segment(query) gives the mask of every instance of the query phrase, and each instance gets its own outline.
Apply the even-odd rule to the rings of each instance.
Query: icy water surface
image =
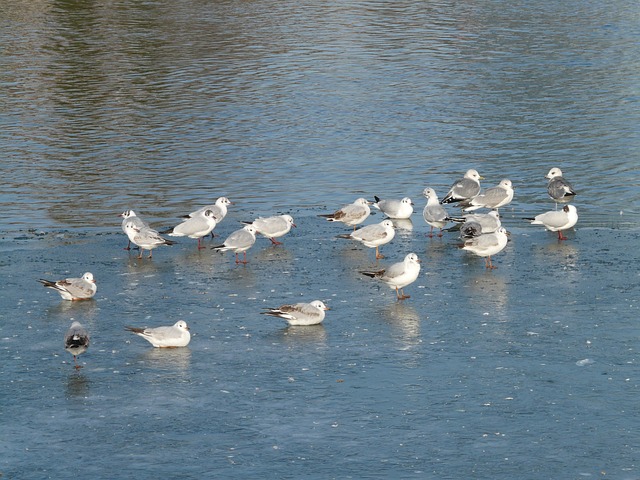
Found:
[[[637,356],[640,273],[639,104],[640,22],[635,2],[311,2],[302,8],[296,2],[224,1],[82,3],[51,0],[1,6],[0,139],[4,188],[0,195],[0,360],[0,472],[3,478],[62,478],[75,471],[92,478],[426,478],[443,479],[640,478],[638,404],[640,377]],[[422,189],[432,185],[442,198],[451,183],[470,167],[479,169],[486,187],[510,177],[516,188],[515,200],[500,212],[511,235],[507,248],[493,259],[497,270],[486,271],[483,260],[458,249],[454,231],[430,240],[422,215]],[[151,260],[128,251],[118,214],[131,207],[160,230],[177,224],[180,216],[223,195],[235,202],[208,247],[254,217],[290,212],[298,226],[276,247],[262,237],[248,253],[249,265],[235,265],[232,255],[196,249],[194,239],[155,250]],[[350,229],[317,217],[359,197],[412,197],[416,210],[375,262],[374,251],[335,236]],[[565,241],[521,219],[555,207],[546,195],[546,172],[560,166],[577,190],[578,224]],[[413,250],[422,260],[421,276],[405,290],[412,298],[397,303],[394,291],[359,273],[398,261]],[[322,326],[288,328],[284,321],[259,314],[266,307],[321,298],[331,308]],[[194,336],[188,348],[160,351],[123,328],[172,324],[186,319]],[[91,302],[67,303],[35,280],[79,276],[89,270],[97,277],[98,293]],[[74,318],[87,326],[93,341],[77,372],[62,337]],[[383,220],[378,212],[366,224]]]

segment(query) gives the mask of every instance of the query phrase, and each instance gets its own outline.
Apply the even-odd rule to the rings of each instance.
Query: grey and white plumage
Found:
[[[460,219],[452,219],[452,220],[461,222],[460,235],[463,238],[470,238],[482,234],[495,232],[501,225],[500,217],[498,211],[493,210],[485,214],[469,214]]]
[[[439,228],[441,232],[437,235],[442,237],[442,230],[449,221],[449,217],[444,207],[440,203],[434,188],[424,188],[423,195],[427,200],[427,204],[423,211],[423,217],[426,223],[431,226],[429,236],[432,237],[434,228]]]
[[[71,300],[71,301],[91,299],[97,292],[97,285],[92,273],[87,272],[80,278],[67,278],[62,280],[54,281],[39,279],[38,281],[48,288],[50,288],[58,292],[64,300]]]
[[[372,278],[377,278],[384,282],[391,288],[396,290],[396,295],[398,300],[403,300],[411,297],[403,293],[404,288],[415,281],[418,277],[420,272],[420,261],[418,257],[414,252],[406,255],[403,261],[391,265],[389,268],[376,271],[366,271],[361,273]]]
[[[399,200],[397,199],[381,199],[375,195],[374,197],[375,201],[373,206],[383,212],[388,218],[397,219],[409,219],[413,212],[413,203],[409,197],[405,197]]]
[[[335,221],[345,223],[346,225],[353,226],[355,231],[355,226],[363,222],[370,214],[370,209],[369,204],[371,203],[364,198],[358,198],[351,204],[345,205],[333,213],[331,214],[324,214],[318,215],[330,221],[335,222]]]
[[[236,263],[247,263],[246,256],[246,251],[253,246],[256,240],[256,229],[251,223],[250,225],[246,225],[241,229],[235,231],[229,235],[223,244],[212,247],[214,249],[221,252],[230,251],[234,252],[236,256]],[[243,253],[245,259],[241,262],[238,257],[238,253]]]
[[[263,218],[263,217],[258,218],[252,222],[245,222],[243,223],[254,225],[256,232],[271,240],[274,245],[279,245],[282,243],[274,239],[284,236],[291,231],[291,227],[296,227],[292,216],[285,214],[286,215],[281,215]]]
[[[465,174],[463,178],[454,183],[447,194],[440,203],[454,203],[472,199],[479,194],[481,189],[479,180],[483,179],[475,169],[469,169]]]
[[[204,248],[201,244],[201,239],[211,233],[217,224],[213,211],[209,209],[201,213],[196,213],[178,225],[161,233],[173,236],[186,236],[193,239],[197,239],[198,243],[198,249]]]
[[[133,210],[127,210],[122,213],[119,216],[123,218],[122,225],[122,229],[125,234],[127,234],[126,225],[128,223],[132,223],[137,229],[145,228],[149,228],[149,225],[139,217],[137,216]],[[129,238],[127,247],[123,248],[126,250],[130,250],[131,242]]]
[[[543,225],[548,230],[554,232],[558,232],[558,240],[565,240],[568,238],[562,235],[562,231],[572,228],[578,222],[578,216],[576,207],[572,205],[565,205],[560,211],[550,211],[538,215],[533,218],[525,218],[526,220],[530,220],[532,225]]]
[[[187,346],[190,342],[191,336],[189,329],[185,321],[180,320],[172,326],[164,326],[149,328],[148,327],[142,328],[126,326],[125,329],[140,336],[152,344],[155,348],[174,348]]]
[[[140,252],[138,258],[142,258],[144,250],[149,250],[149,258],[152,258],[152,250],[163,245],[173,245],[176,243],[164,238],[155,230],[149,227],[138,227],[132,222],[127,222],[125,225],[125,230],[131,242],[138,246],[140,248]]]
[[[192,217],[210,210],[213,212],[213,216],[218,224],[224,219],[228,212],[227,206],[233,203],[226,197],[219,197],[214,204],[202,207],[195,211],[190,213],[187,217]]]
[[[504,227],[499,227],[495,232],[480,235],[466,240],[460,247],[461,248],[485,259],[485,264],[486,268],[491,269],[498,268],[492,265],[491,255],[492,256],[502,251],[506,246],[508,241],[507,232]]]
[[[322,301],[318,300],[309,303],[300,303],[283,305],[277,308],[267,308],[265,312],[261,312],[261,314],[273,316],[281,318],[285,320],[292,326],[307,326],[320,324],[325,319],[325,311],[330,310]]]
[[[73,355],[76,370],[83,367],[77,363],[77,356],[87,351],[90,344],[90,337],[86,329],[77,321],[73,321],[70,327],[64,335],[64,342],[65,350]]]
[[[497,186],[488,189],[471,199],[461,202],[459,206],[463,208],[464,211],[473,211],[482,208],[497,209],[508,204],[512,201],[514,195],[514,191],[512,183],[509,179],[503,179]]]
[[[379,253],[379,247],[388,243],[395,237],[395,228],[393,222],[388,219],[378,223],[365,226],[349,234],[344,234],[338,235],[339,238],[343,238],[356,240],[368,247],[376,249],[376,258],[380,259],[385,257]]]
[[[566,203],[571,201],[575,197],[576,193],[572,186],[564,177],[560,168],[554,167],[548,173],[545,178],[549,179],[548,186],[548,195],[557,203]]]

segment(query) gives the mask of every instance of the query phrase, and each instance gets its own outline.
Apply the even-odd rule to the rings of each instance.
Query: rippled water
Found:
[[[80,470],[95,478],[178,476],[185,478],[638,478],[637,360],[640,109],[640,9],[631,1],[312,2],[168,1],[112,3],[44,1],[0,5],[0,140],[4,189],[0,192],[1,319],[0,473],[7,478],[56,478]],[[235,201],[228,218],[217,229],[222,237],[251,217],[289,211],[299,225],[280,248],[258,241],[247,267],[235,267],[230,257],[197,250],[189,240],[155,253],[151,262],[119,250],[126,243],[117,214],[132,207],[157,227],[173,225],[179,216],[222,195]],[[421,216],[423,187],[432,185],[441,196],[461,173],[477,167],[489,186],[509,177],[517,188],[514,202],[502,212],[512,236],[507,249],[494,260],[500,269],[485,273],[481,260],[457,251],[454,234],[428,241]],[[363,279],[357,271],[377,267],[371,251],[334,239],[343,229],[316,217],[358,197],[413,197],[413,230],[403,230],[385,250],[384,265],[413,250],[423,259],[424,275],[410,288],[411,300],[396,304],[392,291]],[[552,208],[543,177],[552,166],[560,166],[576,188],[580,222],[565,243],[519,219]],[[322,297],[332,306],[323,328],[293,329],[257,314],[263,306]],[[189,348],[161,353],[126,333],[122,326],[171,323],[185,317],[195,335]],[[99,280],[96,300],[72,306],[40,288],[34,279],[79,275],[90,269]],[[60,340],[73,317],[86,323],[94,339],[80,372],[73,371]]]

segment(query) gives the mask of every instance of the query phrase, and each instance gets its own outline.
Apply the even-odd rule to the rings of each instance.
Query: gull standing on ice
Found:
[[[485,265],[487,269],[493,269],[498,268],[492,265],[491,256],[496,254],[503,250],[507,244],[508,241],[507,232],[503,227],[499,227],[495,232],[481,235],[468,239],[459,247],[463,249],[471,252],[478,256],[485,258]]]
[[[359,241],[369,248],[376,248],[376,259],[385,258],[382,254],[379,253],[379,247],[390,242],[395,237],[395,230],[393,222],[388,219],[376,224],[368,225],[352,232],[351,234],[344,234],[338,235],[338,238],[353,239]]]
[[[369,272],[360,272],[364,275],[374,278],[378,278],[387,284],[391,288],[396,290],[397,300],[403,300],[411,297],[404,294],[403,289],[407,286],[412,283],[418,278],[420,271],[420,261],[415,253],[411,253],[406,256],[402,262],[395,263],[387,269]]]
[[[152,328],[141,328],[126,326],[125,329],[140,336],[152,344],[155,348],[170,348],[183,347],[189,344],[191,337],[189,329],[185,321],[180,320],[172,326],[164,326]]]
[[[548,188],[548,194],[556,203],[556,208],[558,203],[566,203],[572,200],[576,194],[571,184],[565,180],[560,169],[554,166],[548,173],[545,178],[549,179]]]
[[[255,233],[256,235],[256,228],[251,224],[241,229],[237,230],[228,236],[224,243],[221,245],[210,247],[217,251],[224,252],[229,250],[234,252],[236,257],[235,263],[238,264],[240,263],[247,264],[246,251],[253,246],[256,240]],[[240,261],[238,257],[238,253],[243,253],[244,260]]]
[[[64,300],[69,300],[73,301],[78,300],[85,300],[90,299],[97,293],[97,286],[92,273],[87,272],[80,278],[68,278],[63,280],[51,281],[43,279],[39,279],[38,282],[42,283],[45,287],[50,288],[58,292]]]
[[[285,319],[291,326],[308,326],[320,324],[325,319],[325,311],[330,310],[322,301],[317,300],[310,303],[300,303],[283,305],[277,308],[267,308],[265,312],[261,312],[261,314],[273,316]]]
[[[217,224],[218,224],[224,219],[227,214],[227,206],[233,204],[228,198],[224,197],[219,197],[214,204],[202,207],[186,216],[184,217],[192,217],[198,214],[202,214],[208,210],[212,211]]]
[[[353,226],[355,231],[357,225],[363,222],[370,214],[370,209],[369,204],[371,203],[364,198],[358,198],[351,204],[346,205],[331,214],[323,214],[318,215],[325,218],[329,221],[336,221],[344,223],[349,226]]]
[[[482,208],[497,209],[508,204],[512,201],[514,193],[512,182],[508,179],[504,179],[495,187],[489,188],[484,192],[469,200],[461,202],[460,205],[464,211],[473,211]]]
[[[472,199],[479,194],[481,189],[479,180],[483,179],[475,169],[470,169],[465,173],[464,177],[452,185],[450,190],[440,203],[454,203]]]
[[[530,220],[532,225],[543,225],[548,230],[554,232],[558,231],[558,240],[565,240],[568,238],[562,235],[562,231],[572,227],[578,222],[578,216],[576,207],[572,205],[566,205],[559,211],[550,211],[540,214],[533,218],[525,218],[525,220]]]
[[[90,344],[90,338],[88,333],[84,327],[77,321],[74,321],[65,334],[64,339],[65,350],[73,355],[76,370],[77,370],[83,367],[77,363],[77,356],[87,351]]]
[[[137,228],[149,228],[148,224],[141,219],[141,218],[137,216],[133,210],[127,210],[122,213],[118,216],[123,217],[122,225],[122,229],[125,234],[127,234],[126,225],[127,223],[131,223]],[[131,241],[129,238],[127,247],[123,248],[126,250],[130,250]]]
[[[375,201],[372,205],[384,213],[388,218],[395,219],[409,219],[413,212],[413,203],[409,197],[405,197],[400,200],[394,199],[385,200],[378,197],[374,196]]]
[[[452,221],[461,222],[460,233],[461,238],[471,238],[483,234],[495,232],[501,225],[500,217],[498,211],[493,210],[485,214],[469,214],[460,219],[456,218],[452,218]]]
[[[427,204],[423,211],[423,217],[426,223],[431,226],[429,237],[433,237],[433,231],[434,227],[440,229],[439,237],[442,237],[442,230],[449,221],[449,217],[446,211],[439,202],[436,192],[433,188],[425,188],[422,195],[427,198]]]
[[[138,258],[142,258],[144,250],[148,250],[149,252],[148,258],[152,258],[152,250],[162,245],[174,245],[175,242],[165,239],[155,230],[149,227],[137,227],[131,222],[127,222],[125,225],[125,230],[131,242],[135,244],[140,248],[140,252]]]
[[[274,239],[283,236],[290,232],[291,228],[296,226],[292,217],[286,214],[284,215],[275,216],[264,218],[260,217],[252,222],[242,222],[248,225],[254,225],[256,232],[271,240],[273,245],[281,245],[282,243]]]
[[[196,213],[177,226],[163,232],[161,233],[173,236],[187,236],[193,239],[197,239],[198,243],[197,248],[199,249],[206,248],[201,245],[201,239],[213,231],[217,223],[213,211],[209,209],[201,213]]]

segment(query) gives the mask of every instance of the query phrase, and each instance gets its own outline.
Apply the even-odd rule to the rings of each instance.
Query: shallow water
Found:
[[[292,2],[156,2],[99,5],[59,1],[0,6],[2,52],[0,138],[4,157],[1,230],[0,373],[5,386],[0,397],[0,473],[7,478],[58,478],[78,469],[95,478],[178,476],[185,478],[638,478],[638,366],[639,256],[638,109],[640,17],[633,2],[510,3],[506,2],[319,2],[300,7]],[[298,226],[276,248],[260,237],[245,266],[234,265],[233,255],[195,249],[195,239],[155,250],[152,261],[127,251],[117,214],[130,207],[159,229],[176,224],[180,216],[225,194],[235,203],[217,230],[217,243],[245,220],[278,212],[292,214]],[[474,166],[491,186],[508,177],[516,187],[516,199],[501,212],[511,235],[509,245],[493,259],[498,269],[486,272],[483,260],[458,250],[455,232],[429,240],[422,216],[424,186],[433,186],[441,197],[457,177]],[[373,251],[334,236],[349,230],[318,217],[360,196],[411,197],[416,205],[412,219],[382,251],[388,258],[376,262]],[[546,196],[545,174],[559,165],[578,190],[579,223],[566,242],[520,218],[555,208]],[[404,302],[395,301],[395,292],[358,273],[396,261],[412,250],[422,258],[423,271]],[[289,328],[280,320],[259,315],[263,307],[322,298],[331,308],[322,327]],[[153,326],[172,323],[185,318],[194,336],[188,348],[162,352],[124,330],[124,325]],[[91,302],[69,303],[37,284],[36,279],[95,273],[99,292]],[[72,319],[80,320],[92,334],[92,344],[76,372],[61,340]]]

